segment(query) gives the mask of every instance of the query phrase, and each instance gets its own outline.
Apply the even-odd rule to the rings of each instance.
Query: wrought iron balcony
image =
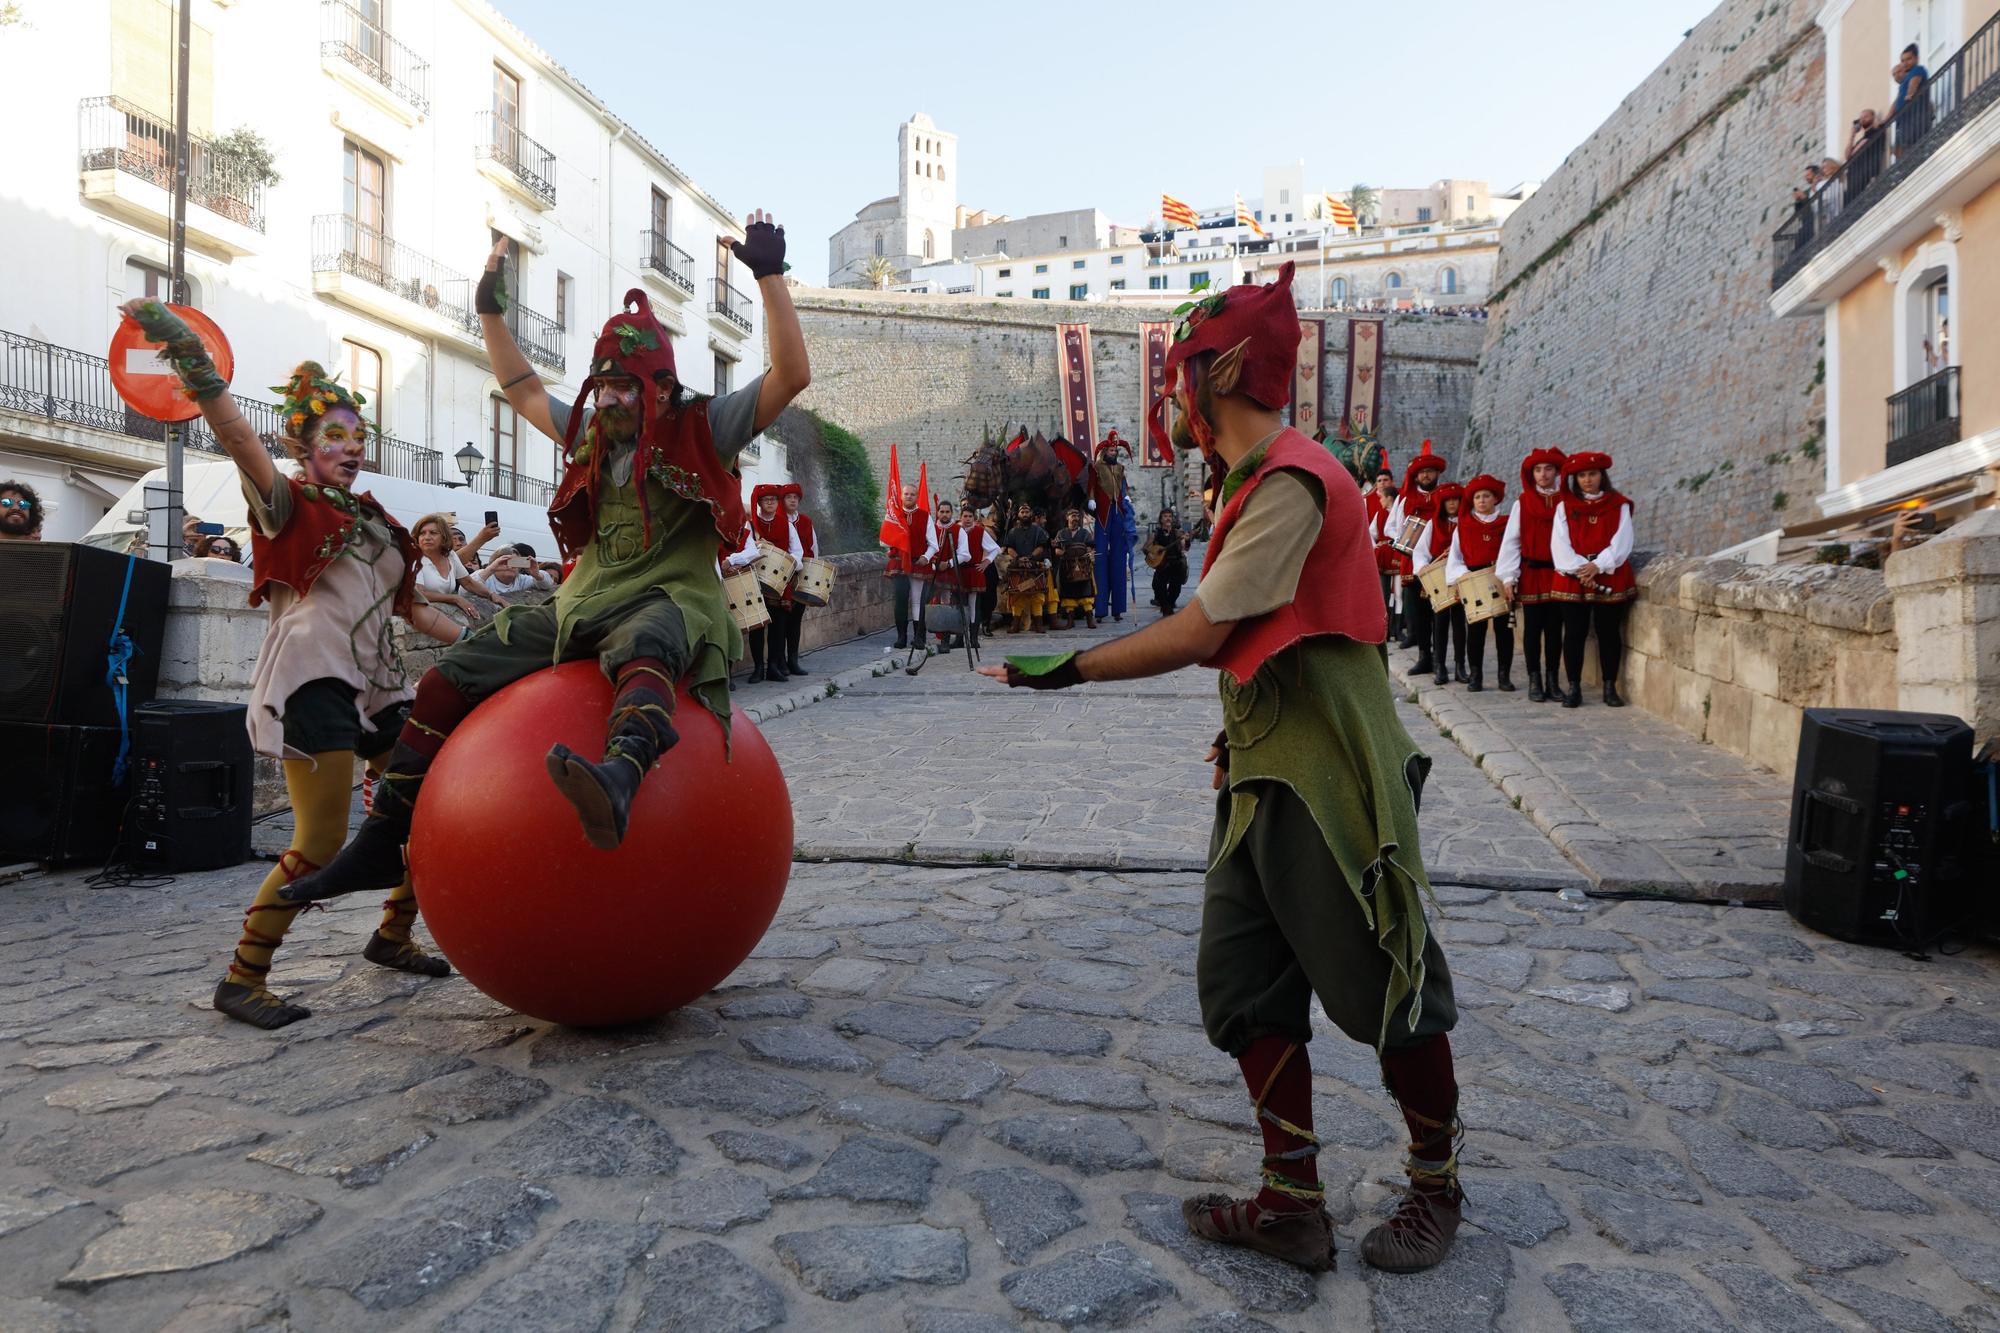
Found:
[[[115,393],[106,359],[0,329],[0,409],[146,441],[163,441],[166,423],[132,412]],[[389,436],[371,435],[366,467],[377,474],[433,483],[439,480],[442,457],[437,451]],[[274,459],[290,457],[281,442],[286,428],[277,404],[232,394],[232,398]],[[218,455],[222,452],[207,424],[198,418],[186,424],[185,448]]]
[[[529,360],[561,374],[566,368],[566,332],[555,321],[516,302],[509,302],[505,319],[518,345]]]
[[[1893,466],[1960,442],[1960,367],[1949,366],[1888,397],[1888,438],[1885,457],[1886,465]]]
[[[713,293],[708,308],[710,313],[721,315],[747,335],[751,328],[749,296],[732,286],[720,275],[713,280]]]
[[[313,272],[351,276],[423,308],[476,337],[478,326],[471,302],[472,283],[468,278],[405,246],[355,218],[340,214],[316,216],[313,229]]]
[[[346,0],[323,0],[321,7],[321,57],[339,59],[413,108],[420,116],[429,114],[429,65]]]
[[[553,501],[556,489],[554,482],[527,476],[514,468],[496,463],[491,463],[473,478],[473,489],[490,496],[538,504],[545,507]]]
[[[1976,116],[2000,100],[2000,15],[1996,15],[1930,76],[1911,103],[1879,125],[1830,178],[1792,206],[1791,216],[1773,237],[1773,291],[1783,286],[1815,255],[1895,191],[1896,187]]]
[[[85,172],[114,169],[171,193],[175,186],[176,146],[172,123],[121,98],[108,96],[83,99],[79,114],[79,168]],[[264,184],[238,157],[220,149],[207,138],[190,134],[188,197],[191,202],[260,234],[265,231]]]
[[[695,291],[692,257],[669,241],[664,234],[654,230],[641,231],[641,265],[662,275],[669,281],[690,295]]]
[[[530,195],[548,207],[556,203],[556,159],[553,153],[513,125],[487,111],[478,114],[479,132],[475,144],[475,159],[490,161],[502,168]]]

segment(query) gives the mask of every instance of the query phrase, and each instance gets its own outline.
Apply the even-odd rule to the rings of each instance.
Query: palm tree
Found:
[[[869,259],[864,267],[863,275],[871,287],[877,290],[884,290],[895,277],[895,265],[888,257],[878,255]]]
[[[1351,188],[1346,201],[1360,223],[1365,226],[1374,224],[1377,220],[1379,212],[1379,191],[1364,184],[1356,184]]]

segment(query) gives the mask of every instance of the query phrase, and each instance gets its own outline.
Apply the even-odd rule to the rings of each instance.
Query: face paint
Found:
[[[335,406],[328,409],[318,418],[307,454],[302,461],[302,469],[310,481],[323,485],[350,487],[359,473],[366,451],[366,425],[355,411],[344,406]]]

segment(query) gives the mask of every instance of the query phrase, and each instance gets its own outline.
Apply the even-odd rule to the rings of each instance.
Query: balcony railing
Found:
[[[323,0],[321,7],[321,56],[341,59],[425,116],[429,113],[429,65],[345,0]]]
[[[116,96],[85,98],[80,105],[79,166],[82,171],[115,169],[170,192],[174,189],[176,165],[175,138],[172,123]],[[221,150],[205,137],[190,135],[188,195],[189,201],[261,234],[265,229],[263,180],[252,174],[238,157]]]
[[[550,207],[556,203],[556,160],[554,154],[519,129],[489,112],[481,112],[475,148],[475,159],[489,159],[505,169],[531,194]]]
[[[751,330],[750,305],[748,296],[732,286],[718,275],[713,281],[713,293],[708,308],[709,312],[720,314],[747,334]]]
[[[695,289],[692,257],[677,247],[660,232],[647,229],[641,233],[641,264],[662,274],[670,281],[691,295]]]
[[[509,302],[505,318],[518,345],[529,360],[560,373],[566,368],[566,332],[555,321],[516,302]]]
[[[510,466],[491,463],[473,478],[472,488],[486,495],[538,504],[545,507],[552,502],[557,488],[553,482],[527,476]]]
[[[115,393],[106,359],[0,329],[0,409],[157,443],[164,439],[165,424],[130,410]],[[441,460],[439,452],[389,436],[371,436],[367,467],[378,474],[433,483],[439,480]],[[281,442],[285,429],[278,405],[233,394],[232,398],[274,459],[289,457]],[[221,450],[207,424],[198,418],[186,424],[185,447],[220,456]]]
[[[1885,460],[1892,467],[1960,441],[1960,367],[1950,366],[1887,398],[1888,432]]]
[[[315,217],[313,233],[313,272],[336,272],[359,279],[423,307],[476,336],[478,327],[471,300],[472,283],[466,277],[407,247],[353,217],[336,214]]]
[[[1773,237],[1773,290],[1783,286],[1815,255],[1877,205],[1970,120],[2000,99],[2000,15],[1996,15],[1930,76],[1911,103],[1876,128],[1830,178],[1792,206],[1791,216]]]

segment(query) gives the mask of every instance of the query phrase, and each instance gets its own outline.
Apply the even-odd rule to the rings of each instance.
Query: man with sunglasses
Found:
[[[0,482],[0,540],[21,541],[38,541],[45,514],[37,494],[27,483],[9,479]]]

